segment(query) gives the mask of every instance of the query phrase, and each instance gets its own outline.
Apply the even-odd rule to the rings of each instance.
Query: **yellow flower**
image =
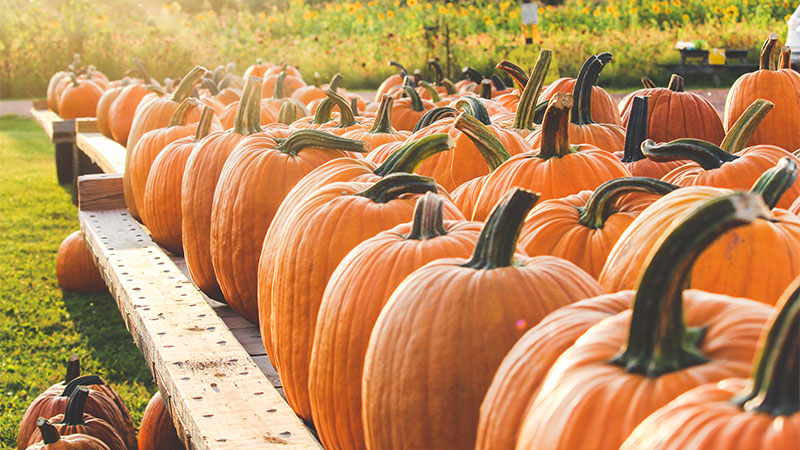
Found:
[[[715,6],[714,8],[714,12],[718,15],[722,14],[722,10],[721,10],[720,6]]]
[[[392,10],[388,10],[386,14],[389,19],[393,18],[395,15],[394,11]]]
[[[444,5],[440,5],[438,9],[439,14],[445,14],[447,13],[447,9]],[[429,3],[427,6],[431,6]]]
[[[725,9],[725,14],[728,15],[735,17],[739,16],[739,11],[737,7],[734,5],[732,5]]]
[[[418,2],[418,0],[407,0],[407,6],[412,7],[413,7],[417,6]]]
[[[313,17],[311,11],[306,10],[303,14],[303,19],[307,21],[311,20]]]
[[[491,24],[492,22],[492,18],[490,16],[486,16],[484,19],[484,22],[487,24]]]
[[[356,10],[362,8],[362,4],[359,2],[355,2],[353,5],[353,9]]]
[[[475,7],[473,5],[469,5],[468,9],[470,12],[474,12],[475,11]]]
[[[676,7],[681,7],[682,5],[682,1],[680,0],[672,0],[672,5]]]
[[[277,23],[280,21],[278,17],[273,15],[272,15],[268,17],[267,22],[270,23]]]
[[[659,14],[661,13],[661,9],[660,5],[656,4],[654,4],[652,8],[653,13],[655,14]]]
[[[602,14],[601,13],[600,9],[596,9],[593,11],[593,15],[596,17],[598,17]]]
[[[382,21],[386,18],[385,17],[384,13],[380,12],[377,14],[377,18],[381,21]]]
[[[262,20],[266,18],[266,14],[263,12],[259,12],[257,15],[258,18]]]
[[[508,17],[511,19],[515,19],[518,15],[518,13],[516,9],[509,11]]]
[[[683,14],[682,18],[684,22],[688,22],[690,18],[689,17],[687,14]]]
[[[399,0],[395,0],[394,2],[394,6],[397,7],[401,6],[400,5],[400,1]]]

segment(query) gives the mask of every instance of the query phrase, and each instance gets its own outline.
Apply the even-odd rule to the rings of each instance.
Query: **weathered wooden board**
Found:
[[[45,101],[41,100],[35,100],[30,111],[35,120],[44,130],[51,142],[56,143],[70,143],[74,142],[75,134],[75,119],[63,119],[54,112],[49,109]]]
[[[280,380],[264,354],[263,346],[256,344],[257,327],[232,318],[235,314],[225,305],[206,299],[184,274],[174,260],[152,241],[146,231],[121,208],[104,210],[79,210],[80,222],[86,241],[136,343],[142,352],[171,411],[176,425],[190,449],[268,449],[287,448],[320,449],[320,444],[285,402],[280,393]],[[118,181],[107,175],[109,191],[119,190]],[[93,195],[107,198],[115,196],[112,191]],[[81,199],[92,200],[92,196],[83,195]],[[258,355],[251,357],[246,348]],[[226,320],[235,328],[230,330]]]
[[[89,157],[104,173],[111,174],[120,174],[124,173],[126,151],[125,147],[101,134],[97,128],[97,123],[96,119],[78,119],[76,122],[76,129],[75,144],[77,148]]]

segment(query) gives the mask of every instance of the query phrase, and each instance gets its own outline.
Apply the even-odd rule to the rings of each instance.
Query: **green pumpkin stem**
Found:
[[[400,76],[404,78],[407,76],[408,72],[401,64],[395,61],[389,61],[388,65],[396,67],[400,70]]]
[[[282,104],[278,115],[277,122],[281,124],[290,125],[295,122],[298,118],[298,109],[293,102],[286,102]]]
[[[378,109],[376,113],[375,120],[372,127],[369,131],[370,134],[390,134],[394,132],[391,122],[391,115],[394,97],[388,94],[384,94],[381,99]]]
[[[650,89],[657,88],[657,86],[653,80],[646,76],[642,77],[641,78],[641,82],[644,88],[646,89]]]
[[[751,138],[764,118],[774,107],[773,103],[764,99],[757,99],[744,111],[726,133],[725,137],[719,147],[732,154],[737,153],[746,147]]]
[[[407,143],[397,150],[391,153],[384,162],[373,171],[376,175],[383,177],[393,173],[412,173],[428,158],[438,153],[452,149],[454,146],[454,140],[446,133],[434,134]]]
[[[64,417],[61,423],[63,424],[72,426],[84,424],[83,417],[84,407],[89,395],[89,390],[84,385],[76,388],[70,396],[65,409]]]
[[[525,217],[538,200],[539,195],[520,188],[512,188],[495,207],[485,224],[479,237],[471,260],[462,266],[480,270],[488,270],[511,266],[515,255],[517,242]]]
[[[144,65],[143,61],[138,58],[133,58],[133,62],[139,74],[145,85],[153,83],[149,74],[149,72]]]
[[[686,216],[661,242],[660,246],[652,253],[641,275],[633,302],[633,310],[626,344],[620,353],[609,362],[624,367],[627,372],[641,374],[654,378],[664,374],[710,361],[701,352],[699,348],[704,336],[705,328],[690,329],[685,326],[683,315],[683,291],[686,287],[695,261],[702,252],[723,233],[738,226],[750,223],[760,217],[769,217],[769,212],[759,196],[748,192],[741,192],[716,197],[703,203]]]
[[[684,78],[676,74],[672,74],[668,87],[669,90],[675,92],[684,92],[685,88],[685,82]]]
[[[203,78],[202,81],[203,86],[208,90],[212,96],[217,96],[220,92],[219,88],[213,80],[208,78]]]
[[[537,156],[543,159],[548,159],[554,157],[562,157],[573,152],[572,147],[569,143],[569,120],[570,110],[573,106],[573,95],[565,93],[558,93],[549,101],[543,120],[541,132],[541,149]]]
[[[349,127],[358,123],[351,109],[348,101],[342,96],[336,92],[328,88],[325,93],[328,97],[339,110],[340,114],[339,121],[336,127],[339,128],[344,128]]]
[[[190,96],[195,86],[208,71],[203,66],[195,66],[181,81],[173,93],[172,97],[172,101],[180,103]]]
[[[160,97],[167,95],[167,92],[163,87],[152,84],[147,84],[149,85],[144,85],[147,90],[155,93]]]
[[[441,86],[444,78],[444,73],[442,68],[438,61],[432,59],[428,61],[428,65],[432,68],[434,75],[434,84],[437,86]]]
[[[647,139],[648,129],[648,109],[649,97],[636,96],[633,100],[625,139],[624,153],[621,161],[627,163],[638,161],[646,158],[641,149],[641,144]]]
[[[782,196],[794,183],[798,174],[798,170],[797,165],[793,159],[789,157],[782,157],[776,166],[766,171],[760,176],[751,189],[751,192],[759,194],[770,209],[775,208],[779,202]]]
[[[67,384],[76,378],[80,376],[81,371],[80,364],[80,358],[77,354],[73,353],[68,360],[67,367],[63,383],[66,385]]]
[[[416,91],[413,87],[407,85],[403,87],[403,90],[407,96],[411,99],[411,110],[418,112],[424,111],[424,107],[421,99]]]
[[[42,436],[43,443],[48,445],[53,444],[60,441],[60,435],[57,429],[44,418],[40,416],[37,420],[36,424]]]
[[[442,196],[432,192],[428,192],[418,200],[413,218],[411,231],[406,237],[407,240],[427,240],[448,234],[444,226],[444,212],[445,200]]]
[[[720,167],[725,163],[739,159],[736,155],[731,154],[719,147],[711,143],[697,139],[684,138],[675,140],[668,143],[658,144],[649,139],[642,143],[641,150],[648,159],[658,162],[689,159],[697,163],[705,170],[712,170]]]
[[[485,125],[491,125],[491,119],[489,113],[481,99],[471,95],[462,97],[454,103],[454,107],[458,110],[462,111],[474,117]]]
[[[320,102],[315,113],[311,122],[311,124],[321,125],[329,122],[333,119],[331,118],[333,107],[337,105],[329,98],[326,98]]]
[[[468,66],[462,67],[462,73],[464,74],[465,78],[479,85],[484,78],[483,75],[473,68]]]
[[[800,278],[797,278],[784,293],[776,306],[772,317],[760,339],[758,352],[755,361],[752,386],[732,399],[732,403],[751,413],[763,413],[773,417],[794,415],[800,411],[800,383],[797,378],[800,371]]]
[[[484,160],[492,172],[511,156],[503,144],[492,131],[479,121],[468,114],[461,113],[454,124],[455,128],[463,132],[476,146]]]
[[[261,106],[262,84],[263,79],[256,77],[249,77],[249,80],[252,80],[252,88],[249,97],[245,98],[244,95],[240,101],[245,101],[248,103],[247,107],[245,123],[247,132],[242,134],[248,135],[257,133],[262,131],[261,124]]]
[[[529,81],[528,75],[523,68],[507,60],[503,60],[496,65],[495,69],[501,70],[510,76],[521,93],[525,87],[526,87]],[[539,59],[542,55],[540,50],[540,52]]]
[[[273,100],[280,100],[286,98],[285,90],[285,80],[288,74],[284,71],[281,71],[276,80],[273,92]]]
[[[176,109],[171,117],[168,127],[181,126],[186,124],[190,114],[200,105],[199,101],[194,98],[189,97],[182,101]]]
[[[447,95],[454,95],[458,93],[458,90],[455,85],[452,81],[448,79],[444,79],[441,84],[444,86],[447,92]]]
[[[96,375],[88,375],[75,378],[66,385],[64,390],[60,396],[65,397],[70,397],[76,388],[80,386],[98,385],[102,385],[106,384],[104,380],[100,377]]]
[[[634,192],[643,192],[661,195],[665,195],[679,187],[656,179],[644,177],[623,177],[605,182],[595,189],[585,205],[580,208],[579,223],[591,229],[602,229],[608,219],[615,211],[616,202],[622,196]]]
[[[531,130],[535,129],[536,103],[540,94],[552,60],[552,50],[546,49],[542,49],[535,64],[530,77],[526,77],[527,82],[521,90],[520,98],[518,108],[515,114],[515,119],[512,128],[520,130]]]
[[[376,203],[387,203],[405,194],[414,193],[422,194],[428,192],[437,192],[437,186],[435,181],[431,178],[405,173],[395,173],[384,177],[365,190],[355,195],[357,195],[367,198]]]
[[[275,139],[278,143],[277,150],[290,155],[295,156],[301,151],[307,148],[322,148],[330,150],[336,150],[363,153],[369,152],[369,146],[366,142],[362,141],[344,138],[323,131],[311,129],[305,129],[294,132],[288,138]]]
[[[480,84],[480,91],[479,96],[484,99],[491,100],[492,98],[492,88],[493,88],[491,80],[487,79],[483,79]]]
[[[430,125],[439,120],[449,117],[456,117],[459,113],[459,111],[451,107],[446,106],[442,107],[436,107],[426,112],[420,119],[411,132],[415,133],[421,129]]]
[[[350,109],[352,112],[354,116],[359,116],[358,103],[358,97],[354,96],[350,98]]]
[[[580,71],[576,80],[573,90],[573,94],[575,106],[572,110],[571,115],[570,122],[579,125],[583,125],[595,123],[592,118],[591,113],[592,90],[594,85],[597,81],[604,66],[603,60],[598,56],[592,56],[585,62]]]
[[[333,92],[337,92],[340,84],[343,78],[342,74],[340,73],[336,73],[332,78],[330,82],[329,81],[328,89],[335,91]]]
[[[426,81],[422,80],[424,81],[420,81],[419,85],[425,89],[431,97],[431,100],[435,103],[441,102],[441,98],[439,94],[436,90],[435,87]]]
[[[209,134],[214,116],[214,108],[204,104],[203,108],[193,141],[194,143],[198,142]]]
[[[779,38],[778,33],[772,32],[764,43],[762,47],[760,55],[759,68],[761,70],[772,70],[773,53],[774,53]]]
[[[503,91],[508,89],[508,88],[502,78],[500,78],[497,74],[493,74],[490,78],[491,83],[495,90],[499,91]]]

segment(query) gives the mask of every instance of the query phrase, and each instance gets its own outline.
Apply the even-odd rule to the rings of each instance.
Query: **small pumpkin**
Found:
[[[98,439],[88,435],[82,434],[74,434],[61,436],[56,429],[46,419],[39,417],[36,424],[43,438],[43,440],[25,448],[28,450],[110,450],[108,446]]]
[[[403,131],[411,131],[425,112],[437,106],[429,100],[421,99],[418,93],[410,86],[405,86],[402,91],[407,97],[396,99],[391,111],[392,125],[395,129]]]
[[[157,391],[149,401],[143,413],[140,427],[138,437],[139,450],[185,450],[183,443],[179,438],[172,419],[159,390]]]
[[[121,145],[126,146],[136,110],[139,104],[151,90],[145,85],[138,83],[133,83],[123,88],[119,94],[110,105],[108,113],[108,125],[113,139]]]
[[[89,80],[80,80],[73,74],[70,78],[70,82],[63,90],[58,97],[57,101],[59,114],[63,119],[69,119],[87,117],[95,117],[98,103],[103,93],[103,88],[94,82]]]
[[[108,290],[91,253],[87,248],[82,231],[78,230],[67,236],[59,246],[56,263],[56,273],[59,285],[62,290],[80,292],[104,292]]]

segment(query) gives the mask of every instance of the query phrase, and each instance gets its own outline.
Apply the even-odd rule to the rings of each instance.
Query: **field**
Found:
[[[425,61],[434,57],[446,64],[449,41],[450,77],[459,79],[461,66],[469,65],[488,73],[499,60],[518,52],[523,39],[517,3],[512,1],[466,0],[450,2],[427,0],[332,2],[302,0],[171,2],[122,0],[112,3],[78,0],[10,0],[0,15],[0,98],[42,96],[49,77],[69,63],[74,53],[81,54],[86,64],[91,64],[116,79],[132,68],[132,58],[141,58],[156,78],[174,77],[198,63],[211,67],[234,61],[240,71],[259,58],[276,62],[283,61],[299,66],[308,80],[315,71],[327,78],[340,71],[348,88],[374,88],[393,70],[385,65],[391,59],[426,72]],[[615,62],[605,71],[601,82],[606,86],[635,87],[643,74],[663,83],[670,75],[656,65],[676,63],[680,55],[672,50],[677,40],[693,40],[700,46],[750,49],[749,60],[757,60],[757,50],[770,30],[785,38],[787,17],[796,6],[785,0],[674,0],[664,1],[642,0],[601,1],[567,0],[563,6],[540,8],[540,45],[555,50],[556,69],[563,76],[573,76],[587,55],[607,50],[615,54]]]
[[[0,212],[0,317],[0,449],[15,448],[18,424],[28,404],[41,392],[63,376],[65,360],[73,353],[80,355],[84,374],[98,374],[105,378],[123,398],[137,423],[151,394],[155,391],[155,385],[141,355],[132,342],[111,296],[63,293],[57,284],[55,270],[56,252],[61,240],[78,227],[77,212],[70,200],[70,192],[56,183],[52,145],[34,121],[16,116],[0,116]]]

